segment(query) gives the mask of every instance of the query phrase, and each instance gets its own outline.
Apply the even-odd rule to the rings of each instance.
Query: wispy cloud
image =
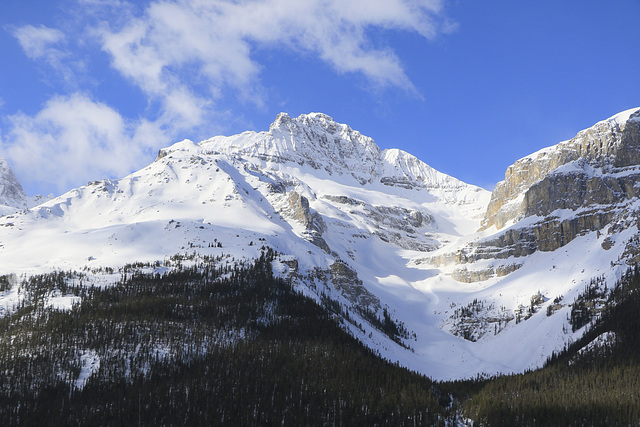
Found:
[[[53,69],[58,75],[62,77],[66,85],[72,87],[76,87],[76,79],[77,73],[73,70],[80,70],[84,68],[84,62],[78,58],[74,58],[67,46],[68,42],[68,38],[66,34],[59,30],[41,25],[37,27],[29,25],[18,27],[9,26],[7,29],[18,41],[27,57],[35,61],[42,61]]]
[[[414,92],[413,84],[407,76],[397,55],[387,46],[377,46],[368,35],[371,30],[380,28],[415,32],[426,38],[432,38],[451,25],[438,19],[443,3],[438,0],[314,0],[301,1],[281,0],[244,1],[206,0],[177,0],[172,1],[152,2],[140,17],[133,18],[118,28],[103,27],[101,34],[103,49],[111,55],[113,67],[134,82],[150,96],[159,98],[168,106],[176,103],[173,96],[191,96],[191,105],[210,105],[205,99],[215,99],[223,88],[231,87],[245,99],[262,102],[259,77],[261,65],[254,60],[254,51],[262,47],[281,48],[318,57],[329,64],[339,73],[358,73],[376,85],[397,87]],[[195,93],[193,83],[208,87],[208,93]],[[187,72],[191,82],[186,81],[183,77]]]
[[[39,59],[43,58],[49,61],[54,60],[58,60],[65,54],[53,46],[62,42],[65,40],[65,34],[59,30],[42,26],[37,27],[30,25],[10,29],[13,36],[17,38],[25,53],[30,59]]]

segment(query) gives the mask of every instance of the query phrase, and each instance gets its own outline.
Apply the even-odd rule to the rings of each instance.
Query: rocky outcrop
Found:
[[[519,160],[507,169],[504,180],[496,186],[487,209],[481,230],[494,226],[500,231],[468,245],[454,252],[442,254],[421,260],[436,266],[467,264],[480,260],[528,256],[536,251],[553,251],[564,246],[576,238],[589,232],[606,230],[609,234],[637,225],[633,205],[640,195],[640,108],[621,113],[577,134],[573,139],[545,149]],[[455,279],[464,282],[484,280],[491,277],[492,271],[458,268],[451,274]],[[611,248],[611,242],[602,244],[604,249]]]
[[[28,201],[23,189],[6,160],[0,158],[0,215],[11,213],[28,207]]]
[[[386,206],[372,205],[360,200],[345,196],[324,195],[323,198],[336,204],[342,209],[347,211],[352,215],[358,215],[362,221],[368,223],[372,230],[372,234],[385,242],[394,244],[404,249],[426,252],[432,251],[438,247],[438,242],[420,232],[421,228],[429,226],[435,221],[433,216],[425,211],[395,206]]]
[[[287,199],[290,210],[290,216],[295,220],[303,224],[305,228],[304,237],[309,241],[320,248],[328,254],[332,252],[326,241],[321,237],[326,228],[326,224],[319,214],[311,211],[308,199],[295,191],[291,191]]]
[[[478,270],[470,270],[465,267],[454,270],[451,275],[454,280],[465,283],[469,283],[485,281],[494,277],[503,277],[520,268],[523,264],[510,264],[506,265],[500,265],[496,267],[491,266],[487,268]]]
[[[577,237],[592,231],[600,231],[608,225],[612,233],[614,228],[625,228],[630,226],[630,213],[612,206],[603,206],[595,209],[584,210],[571,217],[562,219],[556,216],[551,216],[527,226],[519,227],[515,226],[483,240],[471,244],[453,253],[447,253],[428,258],[422,261],[438,267],[467,264],[482,260],[516,258],[530,255],[537,251],[553,251],[567,244]],[[454,271],[453,276],[456,280],[463,282],[481,281],[493,276],[488,272],[467,272],[465,268]]]
[[[541,216],[548,215],[557,209],[568,209],[575,210],[581,207],[596,205],[613,205],[638,196],[640,193],[639,188],[635,186],[640,177],[639,173],[632,173],[619,177],[609,175],[591,176],[583,172],[573,172],[569,173],[554,173],[529,188],[525,194],[523,208],[525,216],[536,215]]]
[[[572,217],[563,219],[555,216],[548,217],[530,226],[520,228],[516,227],[509,229],[493,238],[479,243],[474,255],[467,257],[476,259],[507,258],[511,256],[519,257],[529,255],[537,250],[546,251],[553,251],[565,245],[577,237],[591,231],[600,230],[610,223],[618,211],[611,206],[600,209],[592,209],[581,212]]]
[[[381,308],[379,298],[368,291],[364,286],[362,280],[359,279],[357,273],[345,263],[340,260],[336,260],[330,267],[330,272],[331,280],[336,289],[340,290],[345,297],[352,302],[362,308],[376,312]]]
[[[532,215],[547,215],[557,209],[575,209],[596,204],[608,204],[617,203],[632,197],[637,197],[639,192],[635,184],[638,180],[640,161],[640,108],[621,113],[577,134],[573,139],[545,149],[519,160],[507,169],[504,181],[498,183],[491,197],[482,226],[483,230],[495,225],[499,229],[504,227],[508,222]]]
[[[308,199],[295,191],[290,191],[288,198],[288,203],[291,210],[293,219],[303,224],[307,230],[315,230],[321,233],[323,231],[322,220],[318,215],[312,215],[309,205]]]
[[[454,335],[461,337],[469,341],[476,342],[486,335],[496,335],[509,324],[508,323],[515,319],[514,313],[502,307],[496,307],[494,303],[486,300],[476,300],[466,305],[456,308],[454,312],[444,323],[440,325],[443,329]],[[451,308],[455,307],[454,303]]]

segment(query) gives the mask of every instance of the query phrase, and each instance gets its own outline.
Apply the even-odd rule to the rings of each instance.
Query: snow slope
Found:
[[[271,246],[282,255],[274,267],[277,273],[292,279],[298,288],[313,296],[327,295],[339,301],[357,317],[358,307],[380,313],[386,308],[393,318],[403,323],[411,334],[402,348],[364,321],[361,329],[347,322],[352,333],[386,357],[437,379],[469,377],[482,373],[515,372],[540,365],[551,353],[576,336],[567,325],[567,304],[548,317],[545,309],[558,296],[569,304],[591,278],[602,273],[614,280],[623,267],[611,269],[611,260],[621,257],[634,232],[631,228],[609,236],[614,245],[602,256],[603,235],[592,233],[580,236],[556,252],[537,252],[526,257],[481,260],[468,267],[488,272],[485,280],[460,281],[460,265],[434,262],[438,256],[446,257],[471,243],[490,237],[496,228],[478,232],[491,193],[441,173],[402,150],[381,150],[371,139],[319,112],[292,118],[282,112],[266,132],[248,132],[228,137],[215,137],[197,144],[186,140],[161,150],[153,164],[122,179],[96,181],[32,208],[0,218],[0,274],[31,274],[47,271],[121,266],[135,261],[162,262],[175,253],[228,254],[237,259],[258,257],[262,246]],[[453,333],[464,326],[454,314],[475,300],[483,303],[474,321],[485,322],[475,329],[475,343]],[[519,307],[531,305],[531,297],[540,294],[543,301],[532,316],[518,323],[513,319]]]

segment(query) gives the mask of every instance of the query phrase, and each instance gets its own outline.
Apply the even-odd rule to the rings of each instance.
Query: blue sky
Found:
[[[158,149],[185,138],[199,141],[213,135],[265,130],[281,110],[293,115],[321,111],[375,139],[381,147],[407,150],[436,169],[488,189],[504,177],[505,168],[522,156],[574,136],[576,132],[623,110],[640,106],[640,60],[637,43],[640,38],[640,3],[636,0],[587,1],[453,0],[174,0],[152,1],[100,0],[1,0],[0,5],[0,156],[8,159],[29,195],[59,193],[97,179],[121,177],[152,162]]]

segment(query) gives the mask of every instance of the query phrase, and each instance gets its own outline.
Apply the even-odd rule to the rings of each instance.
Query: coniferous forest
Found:
[[[337,425],[472,425],[495,426],[524,425],[638,425],[640,421],[640,293],[640,270],[632,268],[607,295],[587,287],[585,293],[607,298],[606,308],[596,315],[584,337],[550,359],[542,369],[522,374],[440,384],[383,360],[343,330],[335,306],[314,301],[296,292],[287,281],[274,277],[271,268],[275,253],[267,248],[256,262],[224,262],[221,257],[183,266],[179,262],[161,274],[130,266],[124,268],[116,285],[100,286],[84,284],[82,272],[62,272],[30,277],[17,284],[0,277],[2,292],[19,285],[22,298],[20,305],[0,321],[0,425]],[[45,304],[50,294],[75,295],[82,301],[69,310],[58,310]],[[586,346],[598,337],[607,337],[600,346]],[[576,302],[575,311],[589,305],[585,298]],[[584,318],[576,315],[573,321],[585,322]]]
[[[335,315],[310,299],[294,292],[289,284],[271,273],[272,251],[266,251],[254,264],[217,267],[215,262],[170,270],[165,274],[124,274],[116,285],[105,287],[66,284],[75,273],[61,273],[33,277],[21,285],[27,294],[21,307],[12,315],[0,319],[0,371],[0,425],[61,425],[444,425],[449,397],[442,398],[430,380],[384,361],[341,329]],[[72,293],[82,298],[82,303],[67,312],[44,307],[44,296],[51,292]],[[78,382],[88,370],[91,374],[83,385]]]

